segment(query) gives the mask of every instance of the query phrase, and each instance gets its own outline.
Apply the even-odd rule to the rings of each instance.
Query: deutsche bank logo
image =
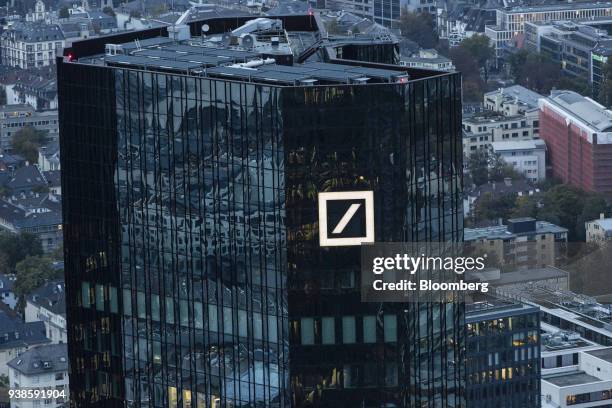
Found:
[[[319,214],[319,230],[320,246],[351,246],[374,242],[374,204],[372,191],[347,191],[343,192],[324,192],[318,194]]]

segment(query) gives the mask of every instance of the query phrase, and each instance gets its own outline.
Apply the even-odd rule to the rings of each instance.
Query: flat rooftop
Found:
[[[549,267],[539,268],[523,269],[512,272],[505,272],[500,274],[500,279],[493,282],[494,285],[499,286],[543,280],[554,279],[568,279],[569,273],[563,270],[554,267],[548,266]]]
[[[599,378],[589,375],[583,372],[576,372],[574,373],[557,375],[545,376],[541,377],[543,381],[546,381],[559,387],[565,387],[599,382],[601,381]]]
[[[268,47],[261,50],[246,50],[236,46],[232,46],[222,43],[203,42],[199,39],[177,41],[164,37],[160,37],[139,41],[107,45],[107,53],[79,59],[80,63],[154,71],[170,72],[187,75],[271,84],[282,86],[302,86],[338,84],[405,83],[409,78],[407,70],[400,66],[396,68],[376,68],[351,64],[319,62],[306,62],[301,64],[279,63],[269,51],[274,48]]]
[[[612,348],[605,348],[605,349],[586,351],[588,354],[605,361],[611,363],[612,363]]]
[[[466,303],[466,322],[470,323],[501,318],[502,317],[519,315],[527,313],[537,313],[538,309],[537,308],[512,299],[499,297],[490,295],[473,303]]]
[[[612,112],[592,100],[572,91],[564,90],[552,91],[550,97],[543,100],[564,111],[569,115],[577,118],[584,122],[596,132],[612,132]]]

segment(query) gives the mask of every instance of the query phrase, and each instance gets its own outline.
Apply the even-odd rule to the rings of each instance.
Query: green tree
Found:
[[[494,194],[487,192],[480,197],[476,203],[474,214],[475,222],[500,219],[509,219],[512,212],[515,207],[516,197],[514,193]]]
[[[30,126],[26,126],[15,133],[12,139],[11,144],[14,151],[22,156],[31,163],[36,163],[38,159],[38,153],[40,146],[47,141],[46,132],[38,130]]]
[[[435,25],[433,17],[428,13],[417,13],[409,11],[405,5],[401,10],[399,26],[400,30],[402,36],[415,42],[424,48],[435,48],[438,42],[438,37],[435,31]]]
[[[523,65],[526,63],[529,51],[522,49],[510,55],[507,59],[506,63],[510,74],[514,81],[518,83],[520,81],[520,77],[522,70]]]
[[[499,153],[493,153],[489,152],[489,166],[488,164],[489,172],[488,177],[490,181],[503,181],[507,178],[514,180],[522,179],[520,178],[524,177],[516,171],[512,166],[503,159]]]
[[[520,196],[516,198],[515,205],[511,212],[510,217],[515,218],[528,217],[537,218],[538,208],[538,203],[536,198],[532,196]]]
[[[612,107],[612,59],[608,59],[608,61],[604,65],[602,71],[602,80],[599,91],[598,99],[600,103],[607,107]]]
[[[558,79],[555,85],[555,88],[564,90],[568,90],[576,92],[584,96],[592,97],[592,88],[588,81],[587,77],[581,76],[573,77],[566,75],[561,75]]]
[[[460,47],[466,50],[475,60],[479,68],[483,70],[485,83],[488,81],[488,69],[490,60],[494,57],[495,53],[493,46],[491,44],[489,37],[483,34],[476,34],[460,42]]]
[[[65,7],[60,8],[58,14],[59,18],[64,18],[66,19],[70,17],[70,15],[68,7],[65,6]]]
[[[606,202],[603,196],[597,193],[589,193],[575,187],[563,184],[557,184],[543,194],[542,205],[538,212],[538,218],[552,222],[568,229],[568,237],[569,241],[577,241],[584,240],[585,230],[584,222],[593,219],[598,218],[600,213],[604,213],[608,210]]]
[[[478,64],[471,54],[466,48],[460,47],[453,47],[450,51],[449,56],[456,68],[462,75],[463,99],[467,102],[482,102],[484,87],[484,82],[480,76]]]
[[[0,252],[7,268],[12,272],[15,268],[17,263],[24,259],[27,256],[39,256],[43,254],[41,242],[34,234],[26,233],[15,234],[7,232],[2,232],[0,235]]]
[[[471,176],[474,183],[478,186],[487,183],[488,179],[488,173],[489,157],[488,150],[484,149],[485,150],[477,150],[470,154],[467,165],[468,170]]]
[[[519,84],[542,94],[548,94],[552,88],[556,85],[558,78],[562,76],[560,64],[543,55],[536,53],[528,53],[525,57],[524,61],[520,66],[518,77]]]
[[[16,280],[14,288],[16,295],[22,297],[30,293],[34,289],[45,283],[46,281],[55,277],[56,273],[52,266],[51,261],[47,258],[40,256],[27,256],[16,265]]]

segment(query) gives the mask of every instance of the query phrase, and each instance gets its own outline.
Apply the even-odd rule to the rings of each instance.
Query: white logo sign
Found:
[[[374,204],[372,191],[347,191],[343,192],[324,192],[318,194],[319,214],[319,230],[320,246],[352,246],[374,242]]]

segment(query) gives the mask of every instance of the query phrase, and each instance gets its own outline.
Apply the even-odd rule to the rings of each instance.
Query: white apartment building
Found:
[[[2,59],[2,65],[25,69],[46,66],[54,64],[56,55],[62,51],[65,45],[65,40],[60,26],[56,24],[47,24],[39,22],[16,22],[5,30],[0,37],[0,52]]]
[[[10,402],[12,408],[54,408],[63,406],[68,400],[69,387],[67,344],[53,344],[36,347],[25,352],[16,357],[7,364],[9,369],[9,384],[11,389],[43,389],[56,392],[57,398],[33,399],[20,399],[12,398]]]
[[[532,134],[534,138],[539,138],[539,99],[543,96],[520,85],[514,85],[512,86],[485,93],[483,100],[486,109],[508,116],[523,115],[527,121],[527,126],[532,128]]]
[[[540,140],[527,140],[525,141],[505,141],[492,143],[492,150],[495,154],[499,154],[504,161],[509,164],[518,172],[524,175],[530,182],[537,182],[546,179],[546,166],[545,162],[546,154],[546,146],[544,141]]]
[[[586,242],[599,242],[612,241],[612,218],[605,218],[605,214],[600,214],[600,218],[592,221],[585,222],[586,236]]]
[[[487,111],[471,116],[465,116],[463,120],[463,150],[466,157],[476,150],[487,148],[491,148],[491,143],[505,141],[529,141],[539,138],[539,111],[538,100],[543,96],[519,85],[515,85],[486,93],[483,98],[483,105]]]
[[[482,149],[491,148],[492,143],[498,141],[530,141],[534,139],[533,126],[533,120],[530,124],[523,115],[506,116],[499,113],[485,112],[468,117],[465,117],[462,122],[463,132],[463,151],[466,158],[475,151]]]
[[[64,280],[56,280],[50,281],[35,290],[26,299],[25,318],[25,322],[44,321],[46,332],[46,337],[54,343],[67,343],[66,309]]]
[[[493,26],[485,26],[485,33],[491,40],[496,51],[496,55],[499,57],[504,46],[509,45],[514,38],[518,35],[524,33],[525,27],[525,23],[530,22],[544,21],[567,20],[589,19],[612,16],[612,3],[608,2],[594,3],[578,3],[571,2],[565,3],[516,7],[508,9],[496,9],[496,24]]]

